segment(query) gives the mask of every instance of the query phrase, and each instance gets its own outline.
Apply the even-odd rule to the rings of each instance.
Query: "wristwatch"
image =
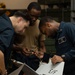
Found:
[[[62,58],[65,62],[65,55],[61,55]]]

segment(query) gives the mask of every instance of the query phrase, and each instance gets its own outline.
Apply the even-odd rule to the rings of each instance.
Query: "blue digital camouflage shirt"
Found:
[[[64,71],[67,73],[65,74],[74,72],[75,65],[75,24],[67,22],[68,23],[64,22],[61,22],[60,25],[57,35],[56,39],[55,40],[56,54],[60,56],[63,56],[64,54],[65,66],[64,70],[65,69]],[[75,73],[74,73],[74,74],[75,74]]]
[[[1,17],[0,15],[0,50],[4,53],[5,63],[6,61],[5,65],[6,63],[6,67],[9,62],[8,60],[10,56],[11,48],[11,47],[13,43],[12,41],[13,41],[14,30],[12,26],[12,24],[9,18],[10,17],[7,17],[4,13]]]

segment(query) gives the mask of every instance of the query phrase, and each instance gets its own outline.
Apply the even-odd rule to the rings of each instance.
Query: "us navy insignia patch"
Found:
[[[66,42],[66,37],[64,36],[58,39],[58,43],[61,44],[65,42]]]

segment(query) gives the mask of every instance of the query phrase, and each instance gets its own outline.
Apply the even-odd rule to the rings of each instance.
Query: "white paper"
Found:
[[[50,75],[62,75],[63,73],[64,66],[64,62],[58,63],[54,65],[52,64],[51,59],[48,64],[46,63],[42,63],[38,69],[36,71],[37,73],[41,75],[41,74]]]

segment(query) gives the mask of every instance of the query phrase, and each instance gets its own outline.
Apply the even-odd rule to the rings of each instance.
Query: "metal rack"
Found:
[[[75,23],[75,0],[71,0],[71,22]]]
[[[44,15],[55,17],[53,18],[57,19],[58,22],[59,20],[59,22],[63,20],[64,21],[71,21],[70,17],[71,19],[71,0],[38,0],[39,4],[42,5],[48,5],[48,8],[43,9],[42,11],[42,15],[40,16],[46,16]],[[54,9],[53,7],[54,7],[55,4],[58,8]],[[58,15],[59,15],[59,16],[58,17]]]

